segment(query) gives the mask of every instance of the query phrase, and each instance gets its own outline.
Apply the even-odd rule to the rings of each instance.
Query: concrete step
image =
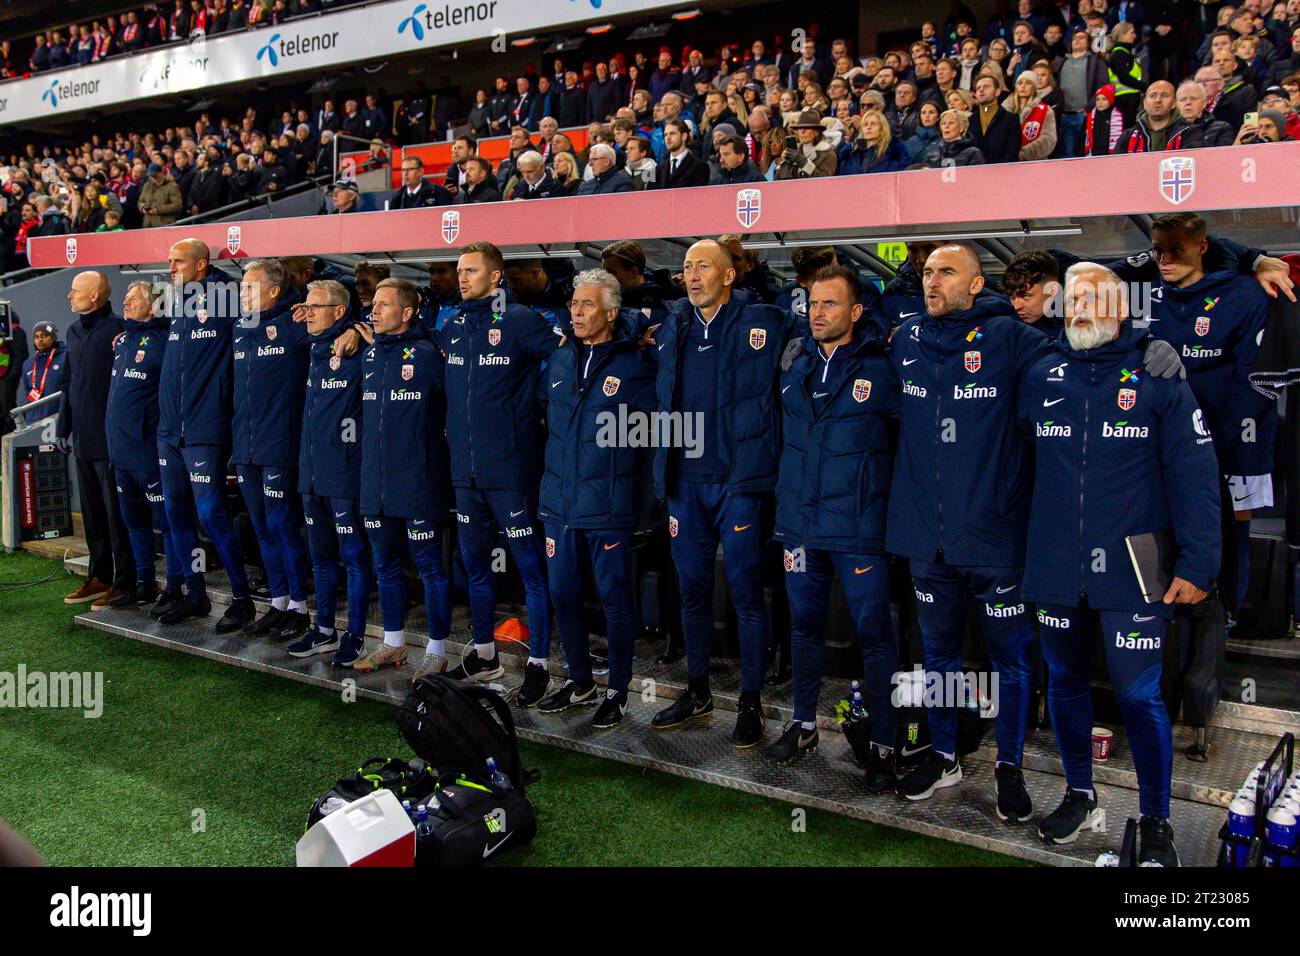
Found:
[[[1106,832],[1086,832],[1072,845],[1049,848],[1036,835],[1036,821],[1058,804],[1064,783],[1057,774],[1026,768],[1025,779],[1036,809],[1033,822],[1014,826],[1001,823],[994,814],[993,764],[980,752],[963,758],[964,781],[924,802],[911,803],[892,796],[867,796],[843,735],[823,732],[819,750],[788,766],[772,766],[758,748],[739,752],[725,740],[731,723],[722,712],[677,731],[657,732],[648,725],[659,698],[632,694],[627,716],[618,727],[600,732],[591,727],[589,708],[556,716],[515,708],[516,727],[522,738],[788,802],[797,807],[813,807],[1049,865],[1089,867],[1100,853],[1118,847],[1125,818],[1138,815],[1136,791],[1098,781],[1097,790],[1108,819]],[[142,610],[106,610],[78,615],[76,623],[121,638],[136,640],[343,693],[347,692],[397,705],[406,695],[412,666],[365,674],[331,668],[326,658],[299,660],[287,657],[282,645],[214,632],[215,617],[162,628]],[[1217,832],[1226,817],[1221,807],[1175,797],[1170,815],[1184,866],[1213,866],[1218,849]],[[521,681],[521,659],[507,658],[507,675],[496,688],[509,697]],[[449,647],[451,665],[458,664],[461,645]],[[765,742],[774,740],[779,728],[769,721]]]

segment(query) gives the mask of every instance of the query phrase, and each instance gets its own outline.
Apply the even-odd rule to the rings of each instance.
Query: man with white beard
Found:
[[[1035,444],[1035,471],[1023,595],[1036,609],[1043,652],[1049,668],[1048,701],[1068,785],[1062,804],[1039,824],[1040,837],[1049,844],[1069,843],[1102,819],[1092,781],[1090,659],[1099,617],[1112,689],[1124,719],[1140,788],[1139,861],[1142,865],[1178,866],[1169,815],[1172,743],[1170,722],[1159,692],[1163,640],[1176,605],[1199,604],[1213,588],[1220,559],[1219,482],[1212,440],[1190,386],[1180,378],[1158,379],[1142,369],[1143,354],[1152,336],[1129,323],[1125,287],[1109,268],[1083,261],[1066,271],[1064,294],[1066,340],[1027,370],[1019,391],[1019,418]],[[1125,538],[1151,533],[1168,539],[1178,558],[1160,572],[1169,585],[1144,596]]]

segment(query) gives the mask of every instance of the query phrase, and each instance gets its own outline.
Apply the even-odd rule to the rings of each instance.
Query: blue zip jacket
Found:
[[[298,468],[300,493],[356,501],[360,498],[363,357],[364,351],[345,357],[333,354],[335,339],[352,326],[351,318],[347,315],[322,334],[311,337],[308,383],[304,399],[302,422],[302,437]]]
[[[638,348],[634,328],[636,312],[625,309],[616,321],[613,342],[592,349],[572,339],[554,352],[547,367],[548,433],[538,512],[543,519],[578,529],[631,529],[637,524],[645,474],[648,443],[634,445],[629,439],[640,420],[647,443],[650,435],[648,414],[654,411],[654,359]]]
[[[447,440],[452,452],[451,479],[454,486],[521,490],[532,494],[537,485],[541,451],[541,410],[538,398],[541,366],[559,344],[560,332],[531,308],[519,304],[506,291],[504,311],[492,312],[494,295],[463,302],[456,316],[445,324],[436,338],[446,358]]]
[[[234,329],[239,317],[238,283],[214,274],[206,279],[192,284],[193,288],[174,297],[168,310],[170,324],[159,390],[160,413],[158,439],[182,446],[226,446],[230,443],[233,396],[233,347]]]
[[[774,305],[791,312],[795,330],[800,334],[807,333],[807,314],[808,290],[803,289],[796,281],[792,281],[783,288],[776,298]],[[861,297],[860,301],[864,309],[863,321],[869,319],[877,323],[884,310],[882,295],[875,282],[860,275]]]
[[[780,447],[780,411],[777,400],[780,358],[793,328],[788,313],[775,306],[747,303],[747,297],[733,296],[719,311],[710,324],[721,322],[716,422],[718,433],[699,437],[712,445],[728,468],[728,490],[739,493],[769,491],[775,487]],[[658,368],[656,382],[656,401],[659,412],[675,412],[681,388],[678,369],[687,340],[687,328],[694,319],[694,308],[685,297],[669,304],[669,315],[656,334]],[[675,476],[669,474],[672,449],[659,446],[654,459],[655,493],[663,500]]]
[[[37,398],[61,392],[68,369],[68,351],[64,342],[57,342],[53,348],[45,352],[35,351],[25,361],[22,371],[21,392],[17,397],[17,404],[26,404],[37,399],[28,399],[30,392],[38,386],[43,386],[43,391]],[[35,411],[26,413],[28,424],[49,416],[58,414],[61,410],[59,403],[50,403]]]
[[[900,388],[887,351],[887,334],[864,314],[855,325],[853,340],[835,350],[828,364],[810,334],[781,377],[783,441],[776,492],[775,539],[790,546],[855,553],[878,552],[884,549],[887,502],[892,468],[891,421],[899,416]],[[819,388],[830,393],[819,413],[813,395]]]
[[[451,504],[446,433],[447,418],[444,394],[444,364],[442,355],[420,327],[413,327],[398,335],[377,335],[374,343],[364,352],[362,403],[363,407],[361,480],[359,504],[362,515],[422,519],[438,524],[448,524]]]
[[[1224,475],[1260,475],[1272,473],[1277,416],[1275,403],[1256,393],[1248,381],[1269,315],[1269,299],[1253,278],[1226,271],[1205,275],[1200,281],[1180,289],[1161,282],[1151,297],[1151,334],[1171,343],[1180,353],[1188,381],[1205,416]]]
[[[298,465],[307,372],[310,355],[310,337],[306,324],[292,321],[292,309],[302,299],[295,290],[290,289],[259,318],[250,317],[236,325],[234,336],[234,395],[232,463],[289,468]]]
[[[168,345],[168,318],[156,315],[145,322],[126,321],[126,328],[115,344],[105,424],[109,460],[114,468],[153,475],[158,469],[157,436],[159,417],[159,388],[165,352]]]
[[[887,549],[896,554],[930,563],[939,558],[955,566],[1014,568],[1023,567],[1032,467],[1025,438],[1016,426],[1017,381],[1036,360],[1053,349],[1051,341],[1021,321],[1000,296],[978,296],[970,309],[935,318],[927,316],[906,320],[892,336],[892,361],[902,384],[900,441],[889,502]]]
[[[1031,601],[1076,607],[1084,598],[1092,609],[1135,610],[1170,617],[1173,607],[1143,602],[1125,543],[1125,536],[1171,529],[1180,547],[1175,574],[1208,591],[1220,565],[1219,477],[1213,445],[1189,385],[1180,379],[1157,379],[1141,371],[1142,351],[1150,333],[1125,322],[1117,340],[1089,351],[1075,351],[1062,339],[1022,377],[1019,395],[1019,420],[1034,442],[1035,475],[1023,596]]]

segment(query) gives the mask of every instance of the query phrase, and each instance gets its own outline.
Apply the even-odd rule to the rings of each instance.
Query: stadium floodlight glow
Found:
[[[702,12],[698,7],[676,12],[671,15],[671,19],[675,21],[683,21],[693,19],[700,16]]]
[[[967,240],[996,239],[1008,238],[1017,239],[1058,236],[1076,236],[1084,234],[1081,226],[1033,229],[972,231],[966,232],[940,232],[911,235],[849,236],[828,236],[816,238],[782,240],[778,239],[749,242],[742,237],[742,244],[746,250],[774,250],[803,247],[817,247],[831,245],[852,245],[889,242],[953,242]]]
[[[672,22],[668,22],[657,24],[651,22],[637,28],[628,35],[627,41],[639,41],[657,38],[665,36],[670,30],[672,26]]]
[[[597,35],[607,33],[613,29],[613,24],[609,22],[601,24],[597,24],[586,27],[586,34]]]
[[[538,41],[536,35],[527,35],[529,36],[519,37],[510,41],[512,47],[526,47],[534,44]]]

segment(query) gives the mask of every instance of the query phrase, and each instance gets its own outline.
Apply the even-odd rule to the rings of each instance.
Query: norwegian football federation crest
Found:
[[[460,213],[456,210],[443,211],[441,223],[441,229],[442,237],[447,244],[453,244],[458,237],[460,230]]]
[[[1031,141],[1037,137],[1041,127],[1039,122],[1030,120],[1026,122],[1022,130],[1022,139],[1027,142]]]
[[[554,557],[556,548],[554,539],[548,536],[545,540],[545,552],[548,558]]]
[[[401,371],[401,376],[404,381],[408,381],[412,379],[414,370],[413,365],[407,364],[403,364]]]
[[[1206,336],[1210,329],[1210,320],[1208,316],[1199,316],[1195,321],[1195,325],[1194,329],[1197,336]]]
[[[855,400],[860,403],[864,402],[869,398],[871,391],[871,381],[864,379],[856,379],[853,384],[852,395]]]
[[[1119,391],[1117,401],[1120,408],[1126,411],[1132,409],[1135,404],[1136,398],[1136,390],[1129,388],[1121,388]]]
[[[75,237],[71,237],[66,240],[65,249],[66,260],[70,265],[75,263],[78,253],[78,242]]]
[[[978,372],[982,365],[982,360],[980,351],[974,350],[964,352],[964,364],[967,371],[971,373]]]
[[[271,325],[266,328],[266,336],[269,341],[272,341],[276,339],[278,334],[278,327]]]
[[[679,526],[676,518],[670,515],[668,521],[668,529],[671,537],[677,537]]]
[[[226,241],[226,247],[229,254],[233,257],[239,250],[241,245],[242,235],[241,227],[237,225],[228,226]]]
[[[145,357],[145,350],[138,350],[135,355],[135,359],[134,360],[136,364],[143,362]]]
[[[331,370],[336,371],[340,368],[341,362],[341,357],[337,355],[330,356],[329,365]]]
[[[736,216],[741,225],[747,229],[756,224],[761,215],[761,191],[755,187],[738,190],[736,200]]]
[[[1187,156],[1176,156],[1161,159],[1159,165],[1159,189],[1161,196],[1174,205],[1179,205],[1191,197],[1195,188],[1195,159]]]
[[[756,350],[760,350],[765,346],[766,342],[767,334],[765,329],[757,328],[751,328],[749,335],[749,343],[751,347]]]
[[[607,396],[612,397],[617,393],[621,383],[620,379],[611,375],[605,379],[602,387],[603,393]]]
[[[490,345],[495,346],[499,344],[501,340],[501,329],[493,328],[488,330],[487,338]]]

